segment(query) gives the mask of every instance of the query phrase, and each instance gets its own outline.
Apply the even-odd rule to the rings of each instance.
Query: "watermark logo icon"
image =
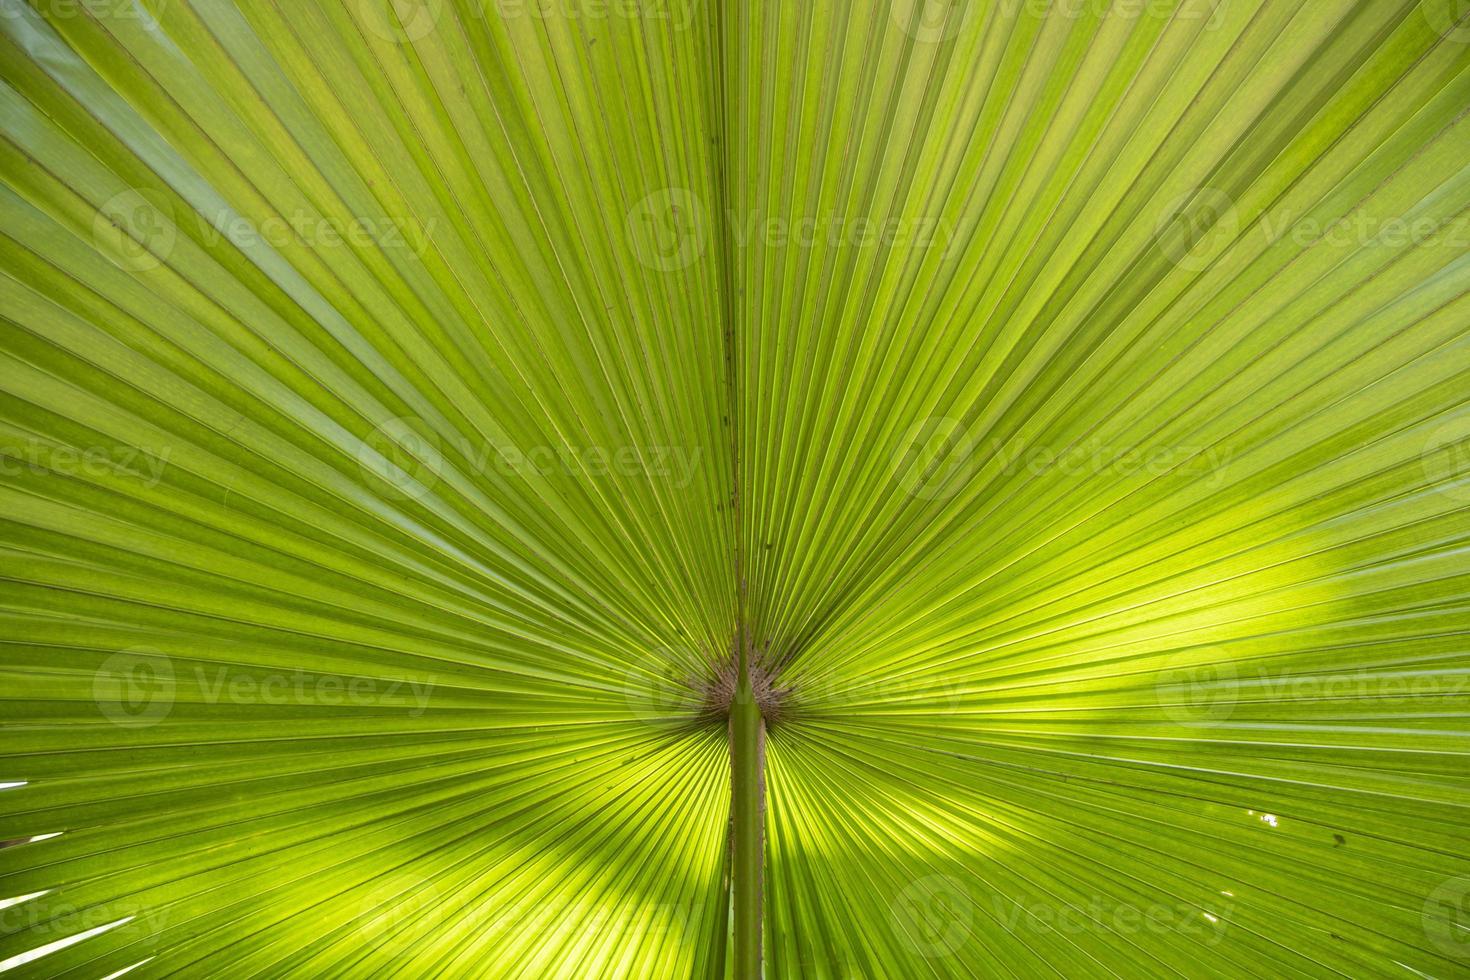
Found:
[[[931,958],[951,956],[964,946],[973,931],[974,907],[969,892],[962,882],[953,876],[935,874],[913,881],[897,896],[890,909],[893,924],[899,936],[921,955]]]
[[[630,246],[637,260],[646,267],[665,272],[687,268],[702,256],[707,245],[708,221],[704,205],[695,194],[684,188],[663,188],[642,198],[627,214],[626,227]]]
[[[1205,187],[1186,192],[1173,199],[1160,214],[1155,225],[1155,238],[1161,251],[1175,266],[1191,271],[1204,271],[1238,235],[1240,227],[1239,216],[1231,197],[1216,188]]]
[[[439,890],[432,882],[419,882],[407,885],[385,885],[375,889],[361,900],[357,921],[358,929],[365,939],[375,944],[388,940],[404,930],[419,930],[433,928],[445,913]]]
[[[361,0],[360,7],[365,27],[379,37],[397,43],[411,43],[425,37],[434,30],[442,13],[443,0]]]
[[[1439,490],[1457,501],[1470,502],[1470,415],[1443,424],[1434,429],[1426,441],[1420,455],[1425,478],[1431,484],[1444,484]]]
[[[40,17],[50,21],[64,21],[86,17],[100,22],[109,19],[138,21],[146,31],[156,29],[158,20],[169,0],[163,0],[148,7],[143,7],[143,0],[31,0],[30,10],[24,9],[26,5],[8,2],[0,3],[0,21],[17,20],[23,17]]]
[[[1461,876],[1444,881],[1431,892],[1423,905],[1422,920],[1425,935],[1434,947],[1452,959],[1470,963],[1470,876]]]
[[[958,420],[941,415],[917,421],[906,433],[893,460],[892,471],[908,494],[926,500],[948,499],[959,492],[974,469],[974,443],[964,425]]]
[[[135,272],[143,272],[158,268],[167,261],[176,243],[178,234],[171,203],[161,194],[133,188],[114,195],[101,205],[93,218],[92,237],[95,246],[120,267]]]
[[[438,437],[422,420],[415,417],[404,416],[389,419],[377,426],[364,440],[357,451],[357,460],[364,472],[385,482],[395,496],[405,499],[421,499],[430,494],[440,477],[441,458]]]
[[[621,687],[624,700],[633,716],[646,724],[660,726],[689,718],[699,707],[698,693],[688,678],[686,664],[700,662],[695,652],[684,647],[661,647],[650,652],[644,662],[631,666],[625,671]]]
[[[94,700],[103,716],[116,725],[127,728],[141,728],[156,725],[167,717],[172,709],[176,695],[177,684],[171,659],[161,652],[147,647],[134,647],[109,656],[94,673],[93,688]]]
[[[1158,674],[1155,687],[1157,700],[1167,717],[1180,724],[1201,725],[1222,723],[1233,713],[1237,702],[1237,673],[1235,667],[1218,647],[1186,649],[1173,656]]]
[[[894,0],[890,10],[890,15],[901,30],[915,41],[924,44],[940,44],[951,40],[958,35],[973,12],[976,5],[973,0]]]
[[[1470,43],[1470,0],[1422,0],[1419,10],[1432,29],[1443,38],[1460,43]]]

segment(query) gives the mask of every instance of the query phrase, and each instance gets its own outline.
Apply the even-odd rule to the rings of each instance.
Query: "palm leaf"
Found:
[[[0,328],[5,742],[0,795],[0,970],[22,975],[745,976],[758,939],[767,976],[1453,976],[1467,969],[1470,657],[1465,653],[1470,250],[1470,20],[1442,0],[1181,0],[1165,3],[543,4],[0,0],[4,328]]]

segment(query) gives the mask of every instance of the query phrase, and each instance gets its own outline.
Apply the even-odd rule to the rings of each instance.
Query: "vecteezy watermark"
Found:
[[[610,477],[666,481],[677,490],[687,488],[693,481],[703,455],[703,448],[662,445],[578,446],[569,444],[522,447],[472,442],[459,436],[442,437],[416,416],[393,417],[377,425],[357,447],[356,458],[363,472],[386,483],[395,496],[421,500],[444,478],[451,454],[455,465],[477,474],[525,480],[533,475],[601,478]]]
[[[657,647],[624,671],[621,687],[623,699],[633,717],[649,725],[659,726],[690,719],[700,710],[702,693],[694,676],[694,665],[702,663],[704,659],[692,646],[676,646]]]
[[[811,678],[796,677],[790,681],[788,697],[792,710],[798,712],[849,711],[860,705],[866,712],[938,715],[954,713],[962,703],[963,693],[961,687],[941,677],[931,677],[924,674],[894,675],[886,673],[872,676],[860,676],[829,674]]]
[[[139,480],[147,487],[154,487],[161,481],[171,455],[170,447],[162,447],[155,451],[146,451],[137,447],[122,445],[69,446],[32,439],[20,443],[0,447],[0,475],[17,476],[28,473],[39,475],[70,475],[95,480],[116,476]]]
[[[441,885],[430,879],[397,877],[368,891],[356,906],[355,926],[364,940],[376,946],[398,939],[404,941],[446,928],[467,930],[504,951],[519,942],[533,942],[543,949],[560,948],[575,956],[575,938],[626,934],[634,930],[648,942],[664,941],[681,946],[693,943],[710,911],[699,902],[651,903],[635,898],[569,899],[562,893],[522,899],[519,904]]]
[[[375,945],[404,932],[411,934],[432,931],[450,920],[452,909],[433,881],[392,881],[373,889],[358,902],[357,927],[364,938]]]
[[[276,706],[327,707],[380,707],[405,709],[410,717],[420,717],[429,705],[436,683],[431,676],[408,675],[398,678],[319,674],[296,670],[280,672],[224,665],[215,668],[193,667],[191,691],[207,704],[221,703]]]
[[[372,217],[354,216],[343,218],[302,211],[270,215],[255,221],[228,209],[221,209],[212,215],[193,214],[199,225],[199,238],[208,247],[226,240],[242,250],[262,245],[278,249],[293,246],[326,249],[346,246],[385,250],[404,249],[423,255],[437,222],[432,216],[422,223],[401,220],[385,215]]]
[[[890,919],[897,935],[923,957],[934,958],[952,956],[965,945],[973,931],[975,907],[965,883],[950,875],[934,874],[913,881],[902,890],[890,905]]]
[[[472,9],[494,14],[507,21],[523,18],[551,21],[585,22],[617,20],[663,22],[674,31],[685,31],[693,22],[698,7],[693,0],[489,0]]]
[[[716,215],[727,241],[738,250],[758,245],[774,249],[852,248],[857,249],[948,249],[955,238],[952,227],[939,216],[900,216],[874,217],[827,212],[801,215],[770,215],[759,210],[741,211],[730,207]],[[706,253],[711,235],[711,211],[697,195],[684,188],[663,188],[642,198],[628,213],[626,226],[630,249],[641,264],[659,271],[676,271],[689,267]]]
[[[29,6],[35,15],[50,21],[62,21],[84,17],[100,21],[109,19],[138,21],[146,29],[151,30],[155,28],[169,0],[159,0],[151,5],[152,9],[145,8],[140,0],[29,0]],[[0,20],[18,19],[31,11],[23,10],[28,4],[24,2],[16,3],[0,3]]]
[[[1380,668],[1361,668],[1354,670],[1296,674],[1273,674],[1261,666],[1251,670],[1236,668],[1232,674],[1240,700],[1248,698],[1274,704],[1290,701],[1344,701],[1392,703],[1412,700],[1421,703],[1432,700],[1461,701],[1470,693],[1470,671],[1451,668],[1415,670]]]
[[[418,417],[392,417],[376,426],[361,443],[356,454],[359,466],[367,473],[383,481],[389,489],[390,495],[403,499],[421,499],[430,494],[439,479],[443,464],[439,437]]]
[[[1237,669],[1218,646],[1205,646],[1182,650],[1171,656],[1156,675],[1155,692],[1158,703],[1167,717],[1178,723],[1192,725],[1222,724],[1233,712],[1238,698]]]
[[[922,44],[940,44],[954,39],[980,6],[980,0],[893,0],[889,14],[898,28],[914,40]]]
[[[1448,248],[1461,252],[1470,247],[1470,214],[1379,215],[1362,208],[1331,217],[1284,208],[1263,213],[1246,226],[1234,201],[1218,188],[1204,187],[1187,191],[1172,199],[1156,218],[1154,240],[1168,261],[1181,268],[1197,272],[1205,270],[1235,241],[1249,242],[1253,249],[1287,241],[1302,249],[1323,248],[1346,250],[1365,248]]]
[[[758,243],[768,248],[794,248],[801,249],[845,247],[859,249],[916,249],[947,248],[953,239],[952,228],[937,216],[890,216],[882,219],[858,215],[843,215],[832,212],[794,217],[767,216],[755,211],[741,215],[729,209],[724,215],[731,241],[736,247],[743,248]]]
[[[1165,257],[1174,265],[1189,271],[1204,271],[1238,235],[1240,230],[1239,214],[1230,196],[1216,188],[1204,187],[1186,191],[1170,201],[1156,218],[1154,238]]]
[[[696,194],[684,188],[666,187],[646,195],[628,212],[625,223],[629,246],[636,259],[646,267],[665,272],[688,268],[705,253],[709,233],[707,215],[703,203]]]
[[[251,219],[225,207],[206,215],[190,208],[177,208],[164,192],[151,189],[129,188],[104,201],[93,216],[92,239],[95,247],[117,265],[134,272],[145,272],[165,265],[186,232],[208,249],[227,242],[238,249],[303,247],[319,250],[345,247],[382,250],[406,249],[421,256],[427,249],[437,220],[432,217],[423,222],[401,220],[387,215],[338,217],[302,210]]]
[[[172,710],[177,691],[177,684],[171,659],[160,651],[147,647],[132,647],[109,656],[99,667],[93,677],[93,697],[102,715],[114,724],[127,728],[149,727],[162,721]]]
[[[1078,935],[1095,932],[1125,935],[1147,934],[1184,936],[1207,946],[1219,944],[1227,932],[1234,899],[1222,891],[1220,897],[1205,907],[1182,901],[1142,903],[1119,902],[1109,897],[1092,896],[1078,902],[1031,901],[1017,902],[999,894],[992,897],[992,914],[1006,932],[1041,936]]]
[[[893,0],[889,13],[898,28],[915,41],[924,44],[937,44],[953,40],[977,13],[987,13],[993,18],[1007,20],[1023,15],[1030,18],[1076,20],[1084,18],[1105,19],[1180,21],[1205,20],[1205,30],[1216,30],[1223,21],[1223,9],[1228,0],[983,0]]]
[[[1432,29],[1443,38],[1459,43],[1470,43],[1470,0],[1421,0],[1419,10]]]
[[[1322,245],[1339,249],[1371,246],[1389,248],[1440,246],[1462,251],[1470,245],[1470,218],[1464,215],[1434,216],[1375,215],[1361,209],[1332,219],[1283,211],[1262,215],[1259,226],[1261,236],[1270,243],[1286,240],[1304,248]]]
[[[166,263],[176,244],[178,235],[172,204],[162,192],[131,188],[112,196],[101,204],[93,217],[92,238],[95,247],[119,267],[135,272],[146,272],[157,268]]]
[[[317,674],[300,670],[282,671],[227,664],[208,666],[196,664],[183,672],[168,655],[148,647],[133,647],[108,657],[93,675],[93,696],[100,713],[111,722],[125,728],[148,727],[163,722],[183,699],[191,703],[313,707],[374,707],[406,710],[410,717],[420,717],[428,707],[435,685],[433,677],[412,675],[395,678]]]
[[[1470,875],[1447,879],[1431,891],[1423,905],[1421,919],[1425,936],[1435,948],[1453,960],[1470,964]]]
[[[1470,502],[1470,416],[1463,416],[1439,425],[1432,430],[1424,445],[1420,455],[1424,476],[1429,484],[1438,486],[1440,492],[1459,502]]]
[[[369,31],[385,40],[398,43],[411,43],[425,37],[435,29],[443,12],[445,0],[356,0],[362,22]]]
[[[1056,447],[1043,444],[1026,445],[999,439],[974,437],[960,420],[944,416],[933,416],[914,423],[900,439],[891,459],[890,472],[907,494],[926,500],[947,499],[960,492],[982,469],[996,476],[1043,475],[1114,477],[1176,475],[1205,480],[1213,485],[1230,459],[1230,452],[1217,446],[1155,446],[1141,445],[1113,446],[1097,438]]]
[[[1184,936],[1211,947],[1225,938],[1235,900],[1229,891],[1222,890],[1217,897],[1203,905],[1183,901],[1121,902],[1110,896],[1094,895],[1071,900],[1021,900],[989,890],[989,919],[1009,934],[1041,938],[1094,933],[1121,935],[1146,934]],[[934,874],[912,881],[897,897],[889,909],[893,928],[902,941],[927,958],[955,956],[971,938],[980,901],[964,881],[954,875]]]
[[[603,21],[645,21],[659,23],[674,31],[685,31],[692,25],[698,9],[693,0],[471,0],[453,7],[453,16],[469,20],[511,22],[526,19],[557,23],[583,23]],[[447,20],[448,0],[357,0],[363,23],[369,31],[385,40],[406,44],[424,39]]]
[[[903,437],[893,459],[891,468],[905,492],[912,496],[926,500],[947,499],[958,493],[973,474],[976,466],[976,445],[962,421],[937,415],[916,422]]]
[[[1420,670],[1375,668],[1292,674],[1274,673],[1261,666],[1250,668],[1227,660],[1220,647],[1211,646],[1180,651],[1156,674],[1155,690],[1158,702],[1170,719],[1184,724],[1203,725],[1223,723],[1246,702],[1279,705],[1289,702],[1348,702],[1394,704],[1435,702],[1460,703],[1470,694],[1470,671],[1449,668]]]
[[[150,934],[156,935],[169,924],[171,913],[165,908],[149,908],[127,900],[84,906],[68,901],[62,893],[51,892],[41,894],[0,908],[0,931],[6,934],[27,931],[37,936],[71,936],[130,919],[135,926],[140,926]]]

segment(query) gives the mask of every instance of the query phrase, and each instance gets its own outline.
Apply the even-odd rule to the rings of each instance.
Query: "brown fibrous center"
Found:
[[[702,714],[711,717],[725,718],[729,715],[738,684],[739,674],[738,665],[733,658],[719,665],[712,677],[703,684]],[[780,720],[790,689],[781,687],[772,671],[761,663],[750,663],[749,671],[753,695],[767,726]]]

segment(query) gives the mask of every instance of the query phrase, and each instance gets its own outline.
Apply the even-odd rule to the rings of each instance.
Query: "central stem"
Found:
[[[733,875],[734,899],[734,980],[758,980],[762,975],[761,959],[762,927],[764,780],[763,776],[765,724],[752,687],[743,641],[739,657],[739,677],[729,716],[729,728],[732,771]]]

